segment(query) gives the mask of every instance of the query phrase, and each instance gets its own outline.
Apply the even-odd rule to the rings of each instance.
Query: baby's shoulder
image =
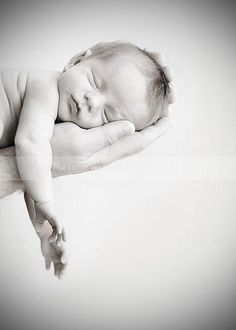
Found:
[[[53,87],[58,85],[58,81],[60,77],[61,73],[57,71],[41,70],[29,70],[27,74],[27,85],[31,85],[39,87],[43,87],[43,86],[47,88]]]
[[[21,70],[9,68],[5,69],[1,69],[1,83],[4,88],[5,92],[9,95],[13,97],[21,96],[21,98],[25,91],[27,78],[27,71],[25,70]]]
[[[26,94],[30,97],[34,97],[41,100],[41,101],[45,101],[45,102],[50,99],[54,99],[58,97],[58,81],[60,76],[60,72],[56,71],[42,70],[30,70],[27,75]]]
[[[59,78],[61,74],[59,71],[47,70],[30,70],[27,72],[28,78],[28,79],[35,80],[55,81],[57,81]]]
[[[8,95],[13,96],[18,93],[20,97],[23,100],[28,87],[33,86],[40,89],[56,89],[58,84],[58,80],[61,74],[61,73],[57,71],[47,70],[32,70],[22,69],[20,70],[16,69],[9,68],[5,69],[0,69],[0,77],[1,83],[4,87],[4,88]]]

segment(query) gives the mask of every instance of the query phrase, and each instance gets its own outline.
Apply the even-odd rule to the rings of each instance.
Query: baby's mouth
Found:
[[[75,99],[74,99],[72,95],[71,96],[71,97],[75,104],[76,110],[76,116],[78,116],[81,110],[80,106],[79,105]]]

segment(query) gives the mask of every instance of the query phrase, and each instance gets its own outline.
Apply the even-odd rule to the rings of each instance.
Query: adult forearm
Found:
[[[38,139],[38,140],[27,138],[22,139],[24,140],[19,139],[18,141],[15,141],[15,149],[18,169],[22,179],[25,184],[25,188],[33,200],[39,203],[43,203],[47,201],[53,201],[52,192],[51,163],[52,163],[52,152],[49,139]]]
[[[20,177],[17,165],[15,151],[15,147],[8,147],[10,148],[5,148],[0,150],[0,198],[2,198],[13,193],[18,191],[21,192],[24,190],[24,186],[22,181]],[[53,169],[52,173],[54,177],[58,176],[63,175],[63,172],[57,171]]]
[[[142,150],[168,130],[171,126],[168,116],[158,120],[156,124],[141,131],[134,133],[134,128],[129,122],[121,121],[113,122],[103,126],[87,130],[83,130],[74,124],[70,123],[63,123],[55,125],[55,127],[51,144],[53,154],[52,165],[52,176],[55,177],[70,174],[77,174],[100,168],[109,164],[119,159],[129,156]],[[23,184],[20,177],[17,166],[14,147],[4,149],[0,150],[0,198],[8,195],[14,192],[23,190]]]
[[[0,150],[0,198],[2,198],[17,191],[22,191],[23,189],[23,184],[20,178],[20,177],[17,166],[15,155],[15,150],[14,146],[9,148],[5,148]]]

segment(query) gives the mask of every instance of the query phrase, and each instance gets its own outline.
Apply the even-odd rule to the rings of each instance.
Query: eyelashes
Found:
[[[90,81],[91,81],[90,83],[92,87],[98,90],[102,87],[101,86],[100,80],[99,82],[91,69],[91,76],[90,74],[91,78]],[[108,123],[109,123],[108,117],[107,116],[106,109],[104,109],[103,113],[103,117],[105,120],[105,124]]]
[[[105,119],[107,123],[109,122],[108,119],[106,112],[106,110],[104,110],[104,113],[103,111]]]
[[[98,91],[99,87],[99,86],[96,78],[93,72],[91,70],[92,76],[91,74],[92,78],[92,84],[93,86],[92,87],[96,88]]]

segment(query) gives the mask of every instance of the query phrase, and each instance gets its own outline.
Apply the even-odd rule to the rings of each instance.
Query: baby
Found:
[[[65,238],[65,228],[55,209],[53,200],[51,170],[52,154],[50,143],[52,136],[55,122],[72,122],[85,129],[104,125],[110,122],[120,120],[127,120],[133,123],[136,130],[140,130],[153,124],[161,117],[171,101],[171,89],[169,84],[170,80],[165,68],[159,64],[157,54],[149,52],[129,43],[115,41],[117,42],[100,43],[74,56],[62,72],[48,71],[22,71],[6,70],[1,72],[0,91],[0,149],[15,144],[17,163],[20,175],[25,185],[25,189],[29,199],[33,202],[38,230],[40,230],[46,219],[52,228],[52,234],[49,238],[49,242],[53,242],[59,246]]]

